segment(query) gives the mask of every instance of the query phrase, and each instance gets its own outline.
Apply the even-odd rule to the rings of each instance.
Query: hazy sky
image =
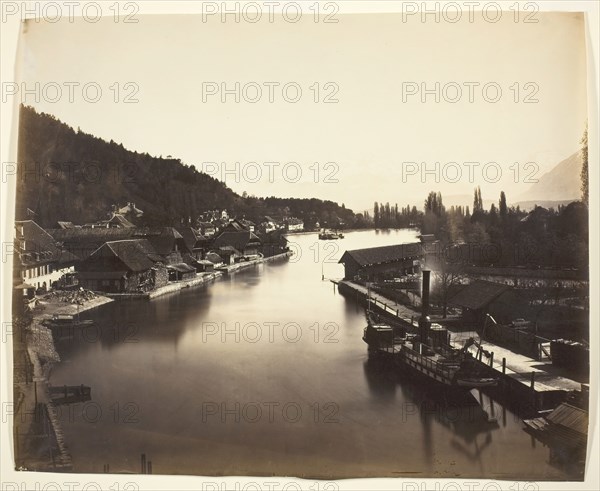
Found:
[[[531,160],[539,165],[538,177],[578,149],[586,118],[586,59],[583,15],[537,13],[537,23],[516,23],[507,14],[498,22],[403,22],[401,14],[338,15],[338,24],[315,23],[308,17],[295,24],[283,21],[268,23],[203,22],[195,16],[144,16],[135,24],[114,23],[110,18],[94,24],[82,22],[27,23],[20,44],[23,61],[19,75],[31,87],[34,81],[63,85],[63,93],[57,103],[29,97],[23,101],[83,131],[122,143],[129,149],[161,156],[171,155],[202,169],[204,162],[218,162],[204,167],[222,178],[223,162],[231,172],[225,182],[238,193],[332,199],[358,211],[372,207],[373,200],[421,204],[428,190],[440,190],[444,196],[470,194],[474,186],[480,183],[484,199],[497,199],[500,190],[506,190],[509,201],[520,198],[530,185],[521,181],[535,167],[523,168]],[[80,86],[74,90],[74,102],[70,102],[65,82],[97,83],[103,91],[98,103],[85,102]],[[239,81],[241,102],[236,103],[232,93],[223,104],[220,93],[203,96],[203,83],[219,88],[223,81],[232,90]],[[441,163],[438,184],[434,173],[424,178],[402,162]],[[481,169],[488,162],[497,162],[502,174],[498,183],[484,182]],[[440,102],[433,93],[421,100],[421,83],[434,90],[436,81],[440,84]],[[286,102],[281,86],[289,83],[287,98],[295,98],[298,85],[303,92],[297,103]],[[136,103],[123,103],[123,98],[137,86]],[[273,88],[274,103],[269,102],[268,82],[281,84]],[[477,162],[471,183],[466,162]],[[335,91],[336,103],[323,103],[322,98]],[[497,166],[487,166],[488,178],[495,179]],[[444,176],[455,181],[457,167],[463,172],[458,182],[444,182]],[[256,85],[262,87],[262,95],[255,104],[247,99],[257,98]],[[417,174],[402,178],[402,168]],[[119,87],[118,102],[114,102],[116,83]],[[515,184],[516,161],[521,171]],[[313,101],[318,83],[319,102]],[[50,99],[57,93],[48,85]],[[413,96],[406,89],[419,90]],[[302,177],[295,181],[300,167]]]

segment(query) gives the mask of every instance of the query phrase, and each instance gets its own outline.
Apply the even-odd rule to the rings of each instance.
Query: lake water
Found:
[[[396,375],[369,357],[361,335],[366,324],[364,312],[355,303],[339,295],[328,278],[342,278],[344,268],[336,263],[346,249],[410,242],[417,236],[413,230],[384,232],[364,231],[347,233],[344,240],[326,242],[317,240],[316,234],[291,236],[296,256],[287,260],[265,264],[202,287],[193,288],[150,301],[114,302],[86,315],[97,320],[98,327],[56,343],[62,360],[53,370],[51,383],[92,386],[92,401],[60,408],[65,436],[77,472],[101,472],[106,463],[112,472],[140,472],[140,454],[145,453],[156,474],[241,475],[265,476],[280,475],[316,478],[365,477],[369,476],[476,477],[516,480],[565,479],[564,471],[549,464],[549,451],[523,431],[521,419],[485,396],[482,400],[485,411],[473,399],[459,402],[446,400],[417,381]]]

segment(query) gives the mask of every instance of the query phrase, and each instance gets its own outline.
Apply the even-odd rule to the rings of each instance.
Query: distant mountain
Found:
[[[220,181],[175,158],[164,159],[128,150],[112,140],[108,142],[70,127],[51,115],[36,112],[33,108],[21,106],[19,125],[16,220],[32,219],[45,228],[56,227],[57,221],[69,221],[80,224],[106,219],[113,205],[132,203],[144,213],[135,224],[155,226],[176,226],[195,218],[205,211],[227,209],[230,213],[249,216],[288,213],[292,216],[335,223],[342,221],[349,226],[354,224],[355,213],[333,202],[315,199],[271,198],[241,197]]]
[[[529,200],[516,202],[511,204],[511,206],[519,206],[521,210],[528,211],[533,210],[536,206],[540,206],[548,209],[552,208],[556,210],[560,206],[565,206],[578,199],[569,199],[567,200]]]
[[[581,195],[581,180],[580,175],[582,163],[581,153],[578,151],[573,154],[559,163],[551,170],[540,177],[537,183],[533,184],[527,191],[517,198],[521,201],[538,201],[541,205],[541,201],[568,202],[580,199]]]

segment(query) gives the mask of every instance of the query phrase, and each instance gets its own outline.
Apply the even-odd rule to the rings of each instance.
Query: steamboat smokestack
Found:
[[[419,321],[419,334],[422,343],[427,343],[429,336],[431,321],[428,315],[429,313],[429,304],[430,282],[430,270],[422,270],[422,295],[421,299],[422,303],[422,312]]]

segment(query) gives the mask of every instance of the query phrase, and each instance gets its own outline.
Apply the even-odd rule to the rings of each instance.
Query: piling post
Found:
[[[502,359],[502,374],[504,375],[506,372],[506,359],[504,356]]]
[[[36,408],[38,403],[37,390],[37,381],[34,381],[34,388],[35,398],[35,402]]]
[[[146,456],[145,454],[141,454],[141,472],[142,474],[146,474]]]
[[[147,463],[147,474],[152,474],[152,463],[153,462],[149,461]]]
[[[491,352],[491,354],[489,364],[490,367],[493,367],[494,353],[495,352]]]
[[[532,371],[531,374],[531,381],[530,386],[532,390],[535,390],[535,371]]]

